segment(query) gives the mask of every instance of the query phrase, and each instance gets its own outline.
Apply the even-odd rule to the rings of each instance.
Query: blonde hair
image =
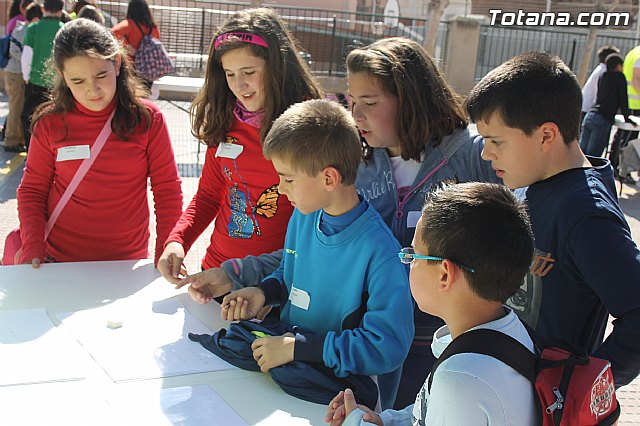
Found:
[[[301,171],[312,177],[317,175],[326,167],[333,167],[340,173],[343,185],[352,185],[355,181],[359,164],[361,159],[361,149],[358,131],[354,120],[347,110],[338,103],[326,100],[309,100],[292,106],[276,119],[265,139],[263,146],[264,155],[268,159],[275,157],[288,161],[294,169]]]

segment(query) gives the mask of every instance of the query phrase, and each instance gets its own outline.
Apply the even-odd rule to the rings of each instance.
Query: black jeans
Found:
[[[30,142],[31,136],[30,128],[32,115],[37,107],[49,99],[49,89],[47,88],[30,83],[28,83],[25,88],[25,100],[21,116],[21,118],[24,130],[25,144],[28,150]]]

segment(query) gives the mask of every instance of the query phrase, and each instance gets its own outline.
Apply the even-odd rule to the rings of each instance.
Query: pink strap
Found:
[[[408,191],[405,195],[402,200],[398,199],[398,209],[396,212],[396,217],[402,217],[403,215],[402,207],[407,200],[410,195],[418,188],[419,188],[430,178],[443,166],[448,163],[448,158],[445,158],[416,185],[412,187],[410,191]]]
[[[86,159],[82,162],[58,203],[54,209],[45,227],[45,232],[44,239],[46,240],[58,218],[60,214],[84,177],[99,154],[111,133],[111,123],[115,113],[115,107],[90,150],[90,157]]]

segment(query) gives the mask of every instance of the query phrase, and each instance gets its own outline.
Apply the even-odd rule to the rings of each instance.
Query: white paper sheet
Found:
[[[236,426],[249,426],[246,422],[216,393],[208,386],[202,385],[161,389],[154,391],[139,392],[135,389],[122,389],[118,394],[118,398],[110,404],[116,417],[116,424],[137,426],[141,424],[159,426],[171,425],[192,426],[209,426],[213,425]]]
[[[0,387],[0,424],[15,426],[73,426],[80,425],[103,426],[114,426],[118,425],[113,415],[113,411],[97,387],[89,380],[60,382],[22,386]]]
[[[206,350],[198,343],[190,341],[187,336],[189,332],[200,334],[212,334],[209,330],[183,308],[177,297],[150,302],[134,297],[99,308],[72,313],[59,314],[62,323],[115,382],[165,377],[231,369],[236,368]],[[106,326],[109,321],[123,323],[120,328],[112,329]]]
[[[284,425],[291,426],[307,426],[311,425],[310,421],[306,419],[292,416],[290,413],[280,410],[275,410],[270,416],[256,423],[256,426],[280,426]]]
[[[54,325],[49,318],[44,309],[25,309],[0,311],[0,386],[75,380],[83,379],[86,374],[86,364],[87,358],[78,344],[67,332]]]

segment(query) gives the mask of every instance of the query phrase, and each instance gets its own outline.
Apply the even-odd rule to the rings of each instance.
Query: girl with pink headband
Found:
[[[237,12],[220,28],[211,43],[204,85],[191,105],[192,133],[208,147],[197,192],[165,242],[165,248],[158,263],[158,269],[169,282],[176,284],[187,272],[183,265],[183,259],[194,242],[215,219],[215,225],[210,244],[202,261],[202,268],[217,271],[220,264],[227,259],[272,252],[283,247],[287,224],[293,209],[287,198],[278,193],[279,178],[272,164],[263,157],[261,143],[275,119],[292,104],[308,99],[322,97],[322,90],[314,80],[306,64],[298,55],[299,47],[276,13],[270,9],[259,8]]]

